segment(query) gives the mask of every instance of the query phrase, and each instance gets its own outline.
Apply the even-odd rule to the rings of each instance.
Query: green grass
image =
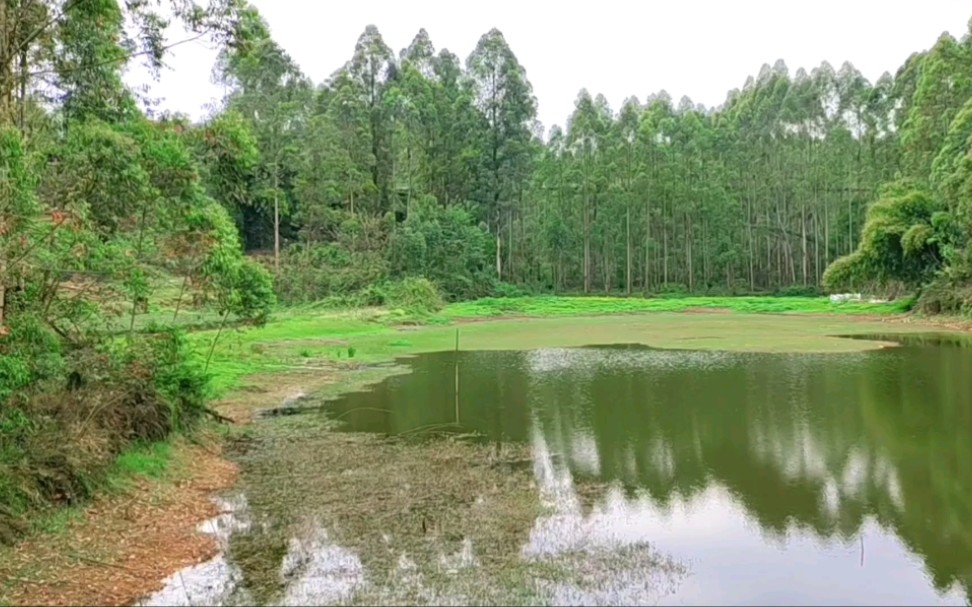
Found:
[[[474,301],[454,304],[445,309],[442,315],[447,318],[471,318],[510,315],[538,316],[542,317],[601,314],[616,314],[646,312],[677,312],[695,308],[720,309],[746,313],[823,313],[846,314],[886,314],[907,312],[910,302],[904,300],[890,303],[872,304],[865,302],[853,302],[833,303],[827,297],[692,297],[647,299],[643,298],[597,297],[571,297],[539,296],[514,298],[486,298]]]
[[[401,325],[402,320],[417,324],[414,318],[382,310],[335,311],[283,310],[266,327],[224,331],[214,352],[210,367],[216,396],[240,385],[240,380],[247,375],[311,368],[316,366],[369,364],[409,354],[453,349],[457,327],[462,349],[512,349],[616,343],[642,343],[658,347],[772,351],[849,352],[874,347],[870,342],[834,338],[838,334],[919,330],[913,326],[886,324],[854,317],[888,315],[904,312],[906,303],[870,304],[864,302],[832,303],[826,297],[704,297],[657,299],[594,297],[524,297],[482,300],[452,304],[420,326]],[[216,331],[196,331],[191,337],[199,356],[205,358]],[[724,314],[682,313],[694,309],[732,311]],[[481,319],[491,322],[463,322]]]
[[[109,485],[123,485],[138,477],[149,478],[160,478],[165,473],[172,458],[172,447],[171,443],[163,441],[146,444],[135,445],[120,455],[110,469],[107,476]]]

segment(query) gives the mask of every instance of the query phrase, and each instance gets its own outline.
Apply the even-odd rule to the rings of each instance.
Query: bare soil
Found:
[[[243,385],[228,396],[215,403],[215,410],[233,420],[236,425],[247,425],[259,410],[278,406],[287,401],[296,399],[304,395],[310,394],[333,382],[335,378],[334,372],[317,368],[313,369],[276,373],[261,374],[250,376]]]
[[[162,579],[183,568],[207,560],[216,554],[214,539],[196,531],[197,525],[219,513],[210,497],[216,492],[231,486],[237,477],[237,467],[223,457],[218,442],[210,439],[203,445],[192,445],[179,441],[174,447],[174,461],[165,478],[154,480],[140,479],[121,495],[103,495],[91,504],[60,533],[37,534],[0,554],[0,580],[9,580],[6,588],[0,586],[0,602],[16,605],[130,605],[139,598],[160,588]]]
[[[37,534],[0,553],[0,604],[25,605],[128,605],[162,587],[162,580],[183,568],[211,559],[218,551],[216,539],[197,530],[198,524],[218,514],[212,495],[235,484],[238,468],[223,456],[220,443],[214,436],[200,437],[203,444],[191,445],[181,440],[176,441],[172,466],[163,479],[139,479],[122,494],[102,495],[83,510],[62,532]],[[242,387],[217,403],[215,408],[239,425],[248,424],[259,409],[271,407],[314,391],[333,381],[334,374],[315,370],[252,376]]]

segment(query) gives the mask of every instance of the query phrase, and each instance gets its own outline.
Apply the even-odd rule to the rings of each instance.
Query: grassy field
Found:
[[[873,342],[836,338],[840,334],[920,330],[920,326],[882,323],[880,319],[902,313],[900,304],[832,303],[826,298],[690,298],[672,299],[527,297],[483,300],[450,305],[437,314],[419,320],[400,310],[317,311],[284,311],[262,328],[224,331],[214,351],[210,366],[217,395],[238,386],[241,378],[250,375],[379,362],[408,354],[454,349],[458,330],[461,349],[514,349],[620,343],[641,343],[656,347],[722,349],[744,351],[843,352],[876,347]],[[209,330],[192,334],[199,357],[207,357],[215,332]]]

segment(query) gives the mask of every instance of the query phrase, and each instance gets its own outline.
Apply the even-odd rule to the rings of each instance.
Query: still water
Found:
[[[967,604],[972,588],[972,349],[961,340],[926,336],[904,340],[900,346],[852,354],[764,354],[661,350],[631,346],[428,354],[405,360],[411,373],[393,376],[365,391],[348,394],[326,404],[328,415],[344,421],[343,431],[395,434],[470,432],[490,446],[530,445],[540,489],[588,480],[604,487],[587,513],[536,519],[523,553],[567,551],[589,543],[620,546],[643,541],[686,565],[689,573],[673,592],[657,599],[664,604]]]

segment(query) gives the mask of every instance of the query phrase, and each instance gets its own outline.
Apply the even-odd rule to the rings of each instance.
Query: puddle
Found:
[[[240,592],[241,573],[238,567],[228,561],[224,549],[218,555],[208,561],[183,569],[164,580],[162,589],[135,604],[145,607],[179,606],[192,607],[250,603],[249,597]],[[249,529],[246,499],[242,494],[229,499],[216,498],[216,502],[221,511],[219,515],[200,524],[198,530],[214,537],[221,547],[226,546],[234,533]]]

